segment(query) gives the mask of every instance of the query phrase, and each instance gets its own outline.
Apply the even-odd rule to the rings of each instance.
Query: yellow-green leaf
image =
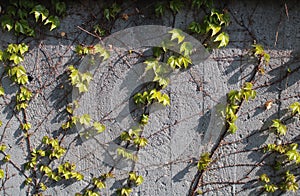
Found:
[[[227,33],[223,32],[221,33],[215,38],[214,42],[220,42],[218,46],[218,48],[224,47],[228,45],[229,41],[229,35]]]
[[[94,122],[93,125],[94,127],[97,131],[99,133],[103,132],[106,128],[105,125],[102,124],[98,122]]]
[[[183,31],[179,29],[174,29],[168,32],[172,34],[171,39],[172,40],[178,39],[176,40],[178,40],[178,44],[182,42],[185,38]]]
[[[0,179],[3,179],[4,177],[4,170],[2,169],[0,169]]]

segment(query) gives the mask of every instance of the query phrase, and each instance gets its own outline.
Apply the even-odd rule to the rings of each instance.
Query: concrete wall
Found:
[[[24,65],[33,79],[27,86],[35,93],[26,113],[27,120],[32,124],[30,140],[30,148],[37,148],[40,144],[41,138],[45,135],[62,139],[61,144],[68,150],[62,160],[52,162],[53,167],[64,161],[75,162],[77,170],[85,175],[84,181],[47,184],[49,187],[45,194],[54,195],[73,195],[88,186],[90,179],[107,172],[113,167],[116,178],[107,181],[107,188],[100,192],[103,195],[113,195],[116,189],[121,187],[128,175],[128,171],[135,170],[144,177],[144,183],[133,191],[133,195],[189,195],[191,185],[197,177],[197,162],[201,153],[210,151],[218,141],[224,129],[220,112],[226,103],[226,93],[233,89],[240,89],[244,82],[248,81],[255,70],[256,60],[249,55],[254,42],[262,44],[271,56],[270,65],[265,67],[265,74],[257,77],[254,84],[257,94],[256,99],[242,105],[238,114],[237,124],[239,128],[236,134],[227,135],[213,155],[216,160],[204,174],[201,181],[205,184],[201,189],[207,195],[261,195],[261,186],[255,180],[263,172],[272,172],[269,167],[259,167],[260,163],[267,160],[261,151],[256,150],[267,142],[272,142],[278,139],[267,130],[273,119],[283,117],[288,106],[295,101],[299,101],[299,65],[298,48],[300,44],[300,17],[298,13],[300,4],[296,1],[239,1],[235,0],[216,6],[228,9],[231,19],[231,23],[226,30],[230,37],[230,44],[225,49],[215,49],[208,55],[201,46],[201,42],[186,36],[199,46],[195,58],[209,56],[206,60],[202,58],[189,70],[172,72],[170,85],[164,90],[170,97],[172,105],[165,107],[156,104],[150,108],[150,120],[143,133],[149,142],[148,146],[138,152],[139,161],[118,161],[114,158],[119,144],[117,138],[121,132],[130,129],[136,122],[131,114],[132,101],[130,97],[144,84],[152,80],[153,74],[145,75],[143,62],[149,54],[149,47],[161,41],[160,30],[167,32],[168,28],[180,28],[185,32],[190,22],[202,18],[202,11],[183,10],[174,16],[168,12],[161,18],[155,17],[152,3],[130,1],[122,4],[122,13],[129,15],[128,21],[120,18],[108,23],[102,18],[102,3],[87,1],[68,4],[67,14],[62,20],[59,28],[51,32],[39,32],[36,38],[27,38],[23,41],[29,44],[31,50],[26,55]],[[66,119],[65,105],[77,97],[69,83],[66,72],[67,66],[73,64],[85,70],[89,60],[85,58],[81,59],[73,52],[77,44],[89,45],[98,43],[112,45],[111,58],[105,63],[93,68],[94,79],[90,86],[90,90],[80,98],[80,106],[76,112],[80,114],[89,113],[94,120],[100,121],[108,127],[105,132],[87,140],[79,138],[77,128],[66,133],[59,128]],[[2,181],[1,195],[25,195],[28,189],[23,183],[28,172],[23,170],[23,164],[28,161],[28,143],[19,127],[24,118],[24,113],[17,113],[12,110],[16,87],[4,76],[2,82],[7,95],[0,100],[2,125],[0,142],[8,145],[7,153],[11,155],[12,164],[5,164],[1,166],[7,174],[7,179]],[[101,41],[87,33],[94,25],[100,23],[111,29],[111,36]],[[299,118],[288,124],[289,132],[280,142],[294,141],[299,143]],[[8,43],[20,41],[11,34],[1,32],[0,47],[5,48]],[[123,29],[142,25],[160,25],[156,31],[138,28],[132,33]],[[270,100],[274,101],[271,109],[265,111],[264,104]],[[136,51],[128,55],[128,49]],[[288,68],[292,70],[291,74],[286,73]],[[145,42],[150,39],[156,39],[150,43]],[[65,36],[61,36],[61,32],[65,32]]]

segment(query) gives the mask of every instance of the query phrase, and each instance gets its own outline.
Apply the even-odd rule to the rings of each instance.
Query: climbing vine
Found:
[[[10,101],[13,105],[13,112],[17,117],[20,123],[19,128],[22,132],[24,141],[28,147],[28,155],[26,164],[22,168],[18,167],[7,152],[9,145],[2,143],[0,147],[1,160],[0,179],[4,180],[8,175],[3,166],[11,163],[24,177],[24,183],[28,188],[30,194],[41,194],[54,184],[58,182],[67,182],[84,181],[89,184],[77,195],[100,195],[101,191],[107,187],[106,180],[116,178],[114,166],[109,172],[104,172],[89,179],[80,172],[74,163],[63,160],[68,148],[61,143],[69,132],[75,127],[84,127],[78,134],[78,138],[89,139],[104,132],[107,128],[104,122],[98,121],[91,118],[90,114],[76,115],[76,110],[79,106],[81,96],[89,91],[89,85],[94,76],[89,72],[81,72],[76,63],[68,65],[65,70],[68,76],[68,83],[79,92],[79,98],[64,106],[67,118],[61,125],[62,135],[51,137],[45,135],[39,144],[32,144],[31,139],[33,123],[27,119],[27,108],[37,95],[29,85],[31,79],[25,65],[24,61],[30,49],[30,45],[24,42],[28,37],[34,37],[46,30],[52,32],[60,26],[60,21],[67,12],[67,4],[63,1],[53,0],[47,3],[31,0],[22,1],[16,0],[10,0],[3,5],[5,11],[1,12],[0,20],[3,31],[11,32],[18,38],[18,42],[8,44],[4,49],[0,50],[0,61],[3,68],[1,79],[8,77],[17,90]],[[122,131],[119,136],[120,146],[115,150],[118,156],[134,162],[138,161],[138,150],[147,147],[149,141],[143,134],[151,116],[148,109],[152,104],[157,103],[169,108],[172,104],[166,88],[170,82],[169,73],[176,70],[187,70],[193,63],[191,57],[193,45],[185,39],[185,35],[181,29],[173,29],[168,32],[171,40],[166,40],[152,50],[153,55],[145,60],[145,73],[152,71],[154,75],[153,81],[154,87],[150,89],[144,89],[134,94],[132,98],[136,107],[143,110],[140,116],[138,125]],[[259,174],[256,180],[262,192],[291,191],[295,192],[299,189],[297,168],[299,167],[300,159],[298,142],[290,141],[281,142],[289,132],[288,124],[290,120],[299,119],[300,109],[300,103],[296,101],[289,106],[289,113],[283,117],[271,119],[267,129],[268,133],[276,138],[276,142],[264,144],[259,150],[266,156],[273,157],[258,166],[271,168],[275,175],[264,173]],[[257,95],[256,86],[256,76],[264,76],[271,57],[260,44],[255,43],[250,50],[250,54],[257,60],[254,73],[250,80],[243,83],[239,90],[231,90],[227,95],[227,105],[223,112],[225,127],[225,131],[216,145],[210,152],[201,152],[196,162],[197,173],[191,188],[191,195],[205,193],[200,189],[204,186],[200,180],[206,172],[210,171],[212,166],[219,158],[216,154],[217,149],[222,146],[227,135],[237,133],[239,129],[236,123],[239,117],[240,110],[246,102],[254,101]],[[196,10],[204,9],[207,13],[202,20],[193,21],[186,28],[190,33],[200,38],[203,44],[208,50],[226,47],[229,43],[229,36],[225,29],[230,23],[229,11],[225,9],[221,10],[216,9],[212,0],[192,0],[186,5],[184,1],[177,0],[155,3],[154,10],[156,17],[163,17],[169,12],[174,17],[184,9],[189,8]],[[79,60],[86,56],[91,56],[91,66],[97,54],[103,62],[110,57],[109,51],[100,44],[79,44],[73,49]],[[122,185],[115,189],[116,194],[128,196],[133,192],[133,188],[140,186],[144,181],[144,177],[138,171],[130,170]],[[116,2],[105,5],[100,16],[108,23],[112,23],[119,18],[123,10],[122,6]],[[107,34],[107,29],[98,24],[94,24],[92,30],[98,38]],[[0,84],[0,96],[4,99],[8,99],[6,85]],[[172,44],[178,46],[179,53],[168,49]],[[266,102],[266,109],[270,109],[273,102]],[[122,15],[122,20],[128,20],[129,15]]]

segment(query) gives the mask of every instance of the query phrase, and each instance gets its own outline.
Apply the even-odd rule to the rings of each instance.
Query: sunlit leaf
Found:
[[[91,119],[89,114],[84,114],[79,118],[79,122],[84,125],[89,125],[91,120]]]
[[[182,42],[185,38],[183,31],[179,29],[174,29],[168,32],[172,34],[171,37],[171,41],[176,39],[178,40],[178,44]]]
[[[97,131],[97,133],[101,133],[101,132],[105,131],[106,128],[105,125],[102,124],[98,122],[94,122],[93,125],[93,126]]]
[[[56,16],[49,16],[45,22],[44,25],[45,23],[45,25],[50,23],[51,24],[50,31],[51,31],[59,26],[60,24],[59,18]]]
[[[221,33],[215,38],[214,42],[220,42],[218,46],[218,48],[224,47],[228,45],[229,41],[229,35],[227,33],[223,32]]]
[[[191,54],[193,47],[193,45],[189,42],[183,42],[180,47],[180,53],[181,53],[185,56],[189,56]]]
[[[289,108],[292,110],[292,115],[300,114],[300,103],[299,102],[295,102],[291,104]]]

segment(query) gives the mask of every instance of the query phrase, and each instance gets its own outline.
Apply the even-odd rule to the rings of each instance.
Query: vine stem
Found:
[[[200,180],[203,176],[206,170],[200,170],[202,171],[197,170],[197,172],[194,177],[194,178],[191,183],[188,194],[188,196],[195,196],[196,192],[196,190],[199,186],[200,184]],[[213,146],[210,152],[210,157],[211,159],[216,152],[222,145],[222,144],[227,134],[228,136],[228,131],[229,127],[227,123],[226,124],[225,131],[222,133],[221,134],[216,143],[217,144]],[[248,82],[255,83],[255,79],[260,67],[262,66],[263,60],[263,56],[260,56],[258,60],[258,62],[254,69],[254,70]],[[242,99],[238,106],[239,106],[236,113],[238,113],[239,112],[241,107],[245,100],[246,99]],[[236,184],[238,183],[234,183],[232,184]]]

